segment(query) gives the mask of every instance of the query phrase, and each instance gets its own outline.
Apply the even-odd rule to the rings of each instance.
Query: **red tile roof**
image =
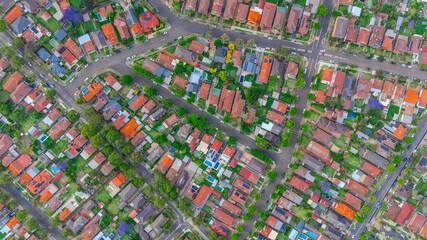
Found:
[[[51,133],[51,138],[54,140],[61,135],[64,130],[68,128],[71,124],[71,122],[66,118],[64,117],[56,123],[49,131],[50,135]]]
[[[59,49],[62,51],[61,56],[62,59],[70,66],[74,66],[77,62],[78,61],[76,57],[67,49],[63,48]]]
[[[120,131],[125,137],[133,137],[136,133],[136,129],[139,125],[133,117]]]
[[[371,88],[371,84],[370,80],[362,78],[360,78],[358,83],[356,95],[355,97],[365,99],[367,99],[369,95]]]
[[[249,5],[242,3],[238,3],[237,10],[237,12],[234,18],[234,20],[235,20],[241,23],[245,23],[246,22],[249,10]]]
[[[285,116],[282,115],[274,111],[270,110],[271,111],[268,111],[266,118],[269,120],[279,124],[283,124],[284,120],[285,120]]]
[[[224,84],[222,89],[221,94],[218,105],[218,112],[223,112],[221,111],[230,112],[232,109],[232,105],[235,93],[235,90],[230,90],[226,89],[226,85]],[[212,96],[211,97],[212,99]]]
[[[147,33],[151,33],[151,28],[154,28],[158,26],[159,24],[157,17],[150,12],[144,12],[139,16],[139,20],[141,23],[143,30]]]
[[[50,102],[50,101],[47,97],[43,96],[37,103],[34,107],[34,108],[37,112],[41,112]]]
[[[290,186],[291,185],[296,188],[302,192],[304,192],[309,188],[309,184],[299,178],[295,176],[294,175],[290,182]]]
[[[168,128],[170,127],[179,121],[179,118],[175,115],[177,114],[172,114],[171,116],[164,120],[163,124]]]
[[[213,217],[217,219],[226,225],[230,227],[233,227],[235,220],[233,217],[227,214],[219,209],[216,209],[213,215]]]
[[[12,73],[6,82],[3,86],[3,88],[7,91],[11,93],[17,88],[19,83],[24,77],[22,74],[17,71],[13,72],[15,73]]]
[[[333,209],[338,213],[343,216],[351,220],[353,220],[356,212],[344,204],[338,202],[334,202],[332,205]]]
[[[264,56],[262,65],[261,70],[260,72],[258,81],[267,85],[270,74],[273,61],[273,59],[272,57]]]
[[[117,36],[111,23],[107,23],[107,24],[101,26],[101,28],[104,34],[110,43],[111,45],[115,45],[119,43],[117,37]]]
[[[416,212],[409,221],[407,227],[412,233],[417,234],[421,229],[424,223],[425,223],[426,217],[417,212]]]
[[[67,42],[63,45],[77,58],[83,57],[82,56],[82,54],[81,50],[74,41],[70,38],[69,38]]]
[[[200,89],[200,93],[199,98],[206,100],[207,100],[209,94],[210,84],[208,83],[203,82]]]
[[[114,18],[114,25],[116,26],[117,30],[119,33],[121,39],[126,39],[130,38],[130,34],[127,27],[125,22],[120,20],[116,18],[115,20]]]
[[[102,90],[103,86],[99,83],[94,82],[92,83],[86,87],[82,93],[83,95],[83,99],[87,101],[88,102],[97,94]]]
[[[137,99],[130,104],[130,106],[129,106],[131,110],[136,111],[137,111],[141,108],[144,103],[148,101],[148,99],[145,95],[141,94]]]
[[[404,140],[403,139],[405,136],[405,134],[408,128],[403,126],[401,123],[398,128],[397,128],[393,134],[393,136],[400,140]]]
[[[260,178],[258,175],[244,167],[243,166],[239,173],[239,175],[240,175],[254,184],[257,184]]]
[[[200,42],[196,40],[194,40],[190,43],[189,47],[189,51],[190,50],[198,54],[203,54],[205,47],[205,45]]]
[[[407,92],[407,93],[406,97],[405,102],[408,103],[416,105],[418,103],[419,97],[419,93],[416,91],[409,89]]]
[[[205,185],[203,185],[196,197],[194,201],[194,203],[196,207],[201,208],[205,203],[209,197],[212,193],[213,192],[213,188],[209,187]]]
[[[347,184],[346,188],[355,194],[360,196],[363,197],[367,194],[368,190],[367,188],[358,183],[353,180],[350,179],[348,184]]]
[[[157,62],[161,64],[166,68],[170,70],[173,70],[174,66],[172,64],[173,58],[165,54],[160,53],[156,60]]]
[[[17,5],[15,5],[15,7],[6,14],[4,18],[7,23],[11,24],[13,22],[23,14],[23,8],[21,6]]]
[[[360,209],[362,204],[362,200],[361,200],[350,193],[347,193],[345,196],[345,202],[354,208],[358,210]]]
[[[184,89],[186,89],[187,83],[188,81],[178,76],[177,76],[174,81],[174,84]]]
[[[236,179],[233,184],[234,188],[235,187],[244,193],[250,195],[253,189],[250,185],[246,183],[239,179]]]
[[[274,18],[276,11],[277,5],[273,3],[267,2],[266,2],[264,6],[261,20],[260,24],[261,28],[268,29],[270,29],[272,26]]]
[[[402,208],[395,221],[398,224],[402,226],[403,226],[410,217],[415,209],[415,206],[407,202],[405,202]]]
[[[239,120],[243,115],[246,101],[243,99],[242,98],[241,92],[238,90],[236,90],[236,92],[232,109],[230,116],[230,117],[235,118]]]
[[[0,58],[0,71],[6,70],[10,65],[9,61],[5,58],[3,57],[4,58]]]
[[[359,32],[359,35],[357,39],[357,44],[365,46],[367,46],[367,45],[369,41],[370,34],[370,30],[365,28],[361,28]]]
[[[212,6],[211,9],[211,13],[212,15],[221,16],[222,10],[224,4],[224,0],[213,0]]]

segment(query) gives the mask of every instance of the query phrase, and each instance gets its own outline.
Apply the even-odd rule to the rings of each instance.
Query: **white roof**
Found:
[[[80,45],[82,45],[87,42],[90,42],[91,40],[89,34],[85,34],[85,35],[79,37],[78,40]]]

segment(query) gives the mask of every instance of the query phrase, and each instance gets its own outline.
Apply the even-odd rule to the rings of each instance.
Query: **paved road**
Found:
[[[360,239],[360,237],[364,232],[366,230],[366,226],[372,219],[376,214],[377,211],[383,202],[386,194],[390,191],[391,187],[395,184],[395,180],[399,177],[405,166],[409,161],[412,155],[414,150],[418,147],[422,140],[425,136],[427,131],[427,118],[425,117],[419,122],[418,126],[419,132],[414,136],[412,146],[406,150],[401,154],[402,159],[402,163],[398,166],[393,174],[389,174],[387,181],[383,183],[380,190],[377,191],[376,194],[377,201],[374,203],[367,203],[371,208],[371,213],[366,216],[364,223],[356,225],[356,230],[352,232],[355,234],[351,236],[351,239]]]
[[[21,193],[20,192],[16,190],[16,186],[14,184],[10,184],[8,185],[0,187],[7,192],[19,205],[28,210],[29,214],[34,218],[37,219],[41,227],[47,230],[49,235],[54,239],[68,239],[66,238],[62,238],[62,231],[58,228],[52,225],[49,218],[45,215],[42,212],[39,207],[34,207],[31,202],[21,197]]]

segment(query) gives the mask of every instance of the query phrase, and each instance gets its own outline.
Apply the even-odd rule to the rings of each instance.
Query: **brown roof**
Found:
[[[207,100],[209,94],[210,84],[205,82],[203,82],[200,89],[200,93],[199,98],[206,100]]]
[[[239,67],[241,66],[241,60],[242,52],[237,50],[233,50],[232,56],[231,60],[232,58],[234,66]]]
[[[149,60],[150,59],[146,59],[143,63],[142,67],[146,70],[153,74],[155,74],[157,70],[159,67],[159,65],[154,62]]]
[[[293,75],[298,75],[298,72],[299,64],[292,62],[288,62],[286,73],[288,76],[288,74]]]
[[[402,54],[406,52],[407,50],[408,42],[408,38],[407,36],[399,35],[396,42],[395,46],[394,51],[395,52],[399,54]]]
[[[249,5],[247,5],[243,3],[239,3],[237,7],[237,12],[235,16],[235,20],[242,23],[245,23],[248,15],[249,9]]]
[[[327,146],[329,146],[331,143],[333,139],[333,136],[332,136],[319,128],[317,128],[312,134],[312,138],[317,141]]]
[[[224,0],[213,0],[211,12],[211,14],[218,16],[221,16],[222,10],[224,4]]]
[[[359,34],[359,30],[358,28],[354,28],[354,22],[359,18],[355,17],[351,17],[353,18],[350,18],[347,28],[347,33],[345,39],[345,41],[355,43],[357,42],[358,32]]]
[[[292,8],[289,15],[287,25],[286,30],[288,33],[292,33],[296,30],[299,18],[300,12],[300,11],[294,8]]]
[[[200,0],[198,10],[199,13],[206,14],[208,13],[211,0]]]
[[[274,27],[279,31],[281,31],[283,29],[287,14],[287,12],[279,11],[279,7],[278,10],[276,13],[275,18],[273,23],[273,27]]]
[[[144,109],[148,112],[152,110],[156,105],[155,101],[154,100],[150,100],[143,106],[143,110]]]
[[[407,227],[411,232],[416,234],[417,233],[420,231],[426,219],[426,217],[425,216],[420,214],[421,213],[416,212],[409,221],[407,225]]]
[[[244,112],[245,105],[246,101],[243,99],[242,98],[241,92],[238,90],[236,90],[233,106],[230,117],[236,118],[239,119],[241,118]]]
[[[233,18],[235,16],[237,4],[238,4],[238,0],[227,0],[226,6],[224,11],[223,18],[228,19]]]
[[[11,93],[16,89],[19,83],[24,77],[22,74],[17,71],[16,71],[12,74],[11,74],[9,78],[3,86],[3,88],[7,91]]]
[[[278,5],[268,2],[266,2],[264,6],[264,7],[261,20],[260,25],[263,29],[270,29],[272,26],[276,10],[277,6]]]
[[[227,214],[219,209],[216,209],[213,215],[213,217],[224,223],[226,225],[232,228],[235,221],[235,219],[231,216]]]
[[[374,26],[372,34],[369,41],[369,46],[376,48],[378,48],[380,47],[384,37],[386,31],[386,27],[384,26]]]
[[[3,156],[13,144],[12,140],[9,136],[8,134],[2,134],[2,136],[0,138],[0,156]]]
[[[205,47],[205,45],[196,40],[193,40],[189,46],[189,50],[190,50],[198,54],[203,54]]]
[[[195,10],[197,4],[197,0],[187,0],[186,5],[186,9],[190,9]]]
[[[178,76],[177,76],[174,81],[174,84],[184,89],[186,89],[187,83],[188,81]]]
[[[221,94],[220,99],[218,105],[218,111],[221,112],[221,111],[230,112],[232,108],[233,100],[236,90],[230,90],[226,89],[226,85],[224,85]]]
[[[357,40],[357,44],[365,46],[367,46],[367,45],[369,41],[370,34],[370,30],[365,28],[361,28],[359,32],[359,34]]]
[[[403,84],[398,83],[395,88],[394,94],[393,96],[393,100],[398,100],[403,98],[405,93],[406,88],[402,85]]]
[[[421,49],[421,55],[419,60],[419,64],[423,64],[426,65],[427,63],[427,46],[423,46]]]
[[[409,44],[408,49],[408,53],[411,54],[418,54],[422,46],[422,43],[423,37],[419,35],[415,34],[411,36],[411,42]]]
[[[369,95],[371,87],[371,83],[370,80],[362,78],[360,78],[358,83],[356,95],[355,97],[365,99],[367,99]]]
[[[10,66],[9,61],[5,58],[0,58],[0,70],[2,71],[6,69]]]
[[[285,116],[282,115],[274,111],[270,110],[267,114],[267,117],[265,117],[269,120],[279,124],[283,124],[284,120],[285,120]]]
[[[363,197],[367,194],[368,190],[367,188],[358,183],[351,179],[350,179],[348,184],[347,184],[346,188],[355,194],[360,196]]]
[[[314,156],[324,162],[329,162],[331,159],[331,155],[329,149],[328,149],[325,147],[314,141],[311,141],[307,147],[306,149]]]
[[[157,62],[161,64],[166,68],[170,70],[173,70],[174,66],[172,64],[173,58],[165,54],[161,53],[160,53],[156,60]]]
[[[362,204],[362,200],[361,200],[350,193],[347,193],[345,196],[345,202],[354,208],[358,210],[360,209]]]
[[[62,115],[60,111],[56,108],[54,108],[48,115],[47,113],[47,117],[49,117],[49,119],[53,122],[54,122]]]
[[[31,90],[32,89],[23,82],[21,82],[12,93],[11,92],[10,99],[11,99],[13,103],[18,104]]]
[[[393,221],[395,221],[400,212],[401,209],[396,205],[394,204],[390,206],[384,214],[385,216]]]

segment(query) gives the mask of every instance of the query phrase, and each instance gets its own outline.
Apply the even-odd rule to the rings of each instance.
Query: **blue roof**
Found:
[[[45,62],[46,61],[50,58],[48,57],[52,57],[51,56],[48,51],[44,48],[40,48],[37,52],[37,54],[41,60]]]
[[[62,41],[67,35],[67,33],[62,29],[61,29],[57,31],[54,35],[59,41]]]
[[[121,237],[125,235],[127,231],[129,231],[131,229],[131,225],[130,225],[125,222],[124,222],[118,227],[117,231],[117,235]]]

